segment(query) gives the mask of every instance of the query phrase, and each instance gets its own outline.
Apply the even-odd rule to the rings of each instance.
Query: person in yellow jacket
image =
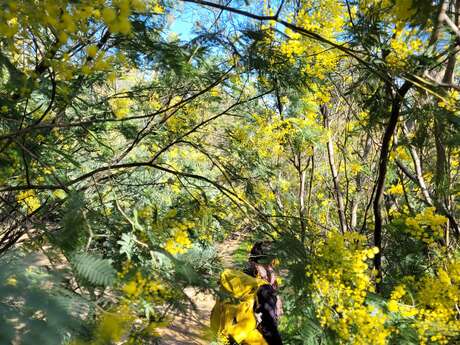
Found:
[[[211,313],[211,328],[222,343],[246,345],[282,345],[282,340],[277,328],[277,322],[281,313],[279,300],[276,294],[276,286],[274,273],[265,253],[268,247],[267,242],[257,242],[251,251],[248,268],[245,272],[229,269],[224,270],[220,280],[221,290],[225,297],[217,301]]]

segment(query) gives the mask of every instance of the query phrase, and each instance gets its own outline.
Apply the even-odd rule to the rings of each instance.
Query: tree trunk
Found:
[[[380,291],[383,276],[382,273],[382,224],[383,226],[381,207],[387,170],[391,140],[394,134],[398,122],[402,100],[412,85],[411,82],[406,81],[396,92],[393,98],[390,117],[389,121],[383,136],[379,160],[378,176],[376,185],[374,201],[373,200],[374,222],[374,244],[380,251],[374,256],[374,266],[377,271],[378,284],[377,285],[377,291]]]
[[[330,138],[327,143],[328,158],[334,185],[334,189],[337,206],[338,210],[338,214],[340,223],[340,232],[345,233],[347,229],[344,204],[343,201],[343,197],[339,182],[338,173],[335,164],[333,143]],[[321,112],[323,116],[324,122],[324,127],[329,130],[329,113],[328,109],[326,105],[321,105]]]

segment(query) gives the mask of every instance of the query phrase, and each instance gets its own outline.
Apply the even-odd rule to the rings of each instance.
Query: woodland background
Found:
[[[162,339],[157,330],[167,325],[172,312],[185,312],[194,306],[183,290],[191,286],[215,295],[223,264],[216,247],[235,232],[246,234],[239,250],[241,263],[254,240],[271,239],[282,276],[281,294],[286,308],[280,326],[286,344],[458,344],[460,340],[459,174],[460,134],[458,53],[460,49],[460,0],[245,0],[208,1],[116,0],[1,0],[0,7],[0,344],[152,344]]]

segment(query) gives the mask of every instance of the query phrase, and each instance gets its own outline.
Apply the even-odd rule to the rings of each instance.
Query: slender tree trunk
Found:
[[[301,240],[303,244],[303,242],[305,238],[306,230],[306,219],[305,215],[306,211],[305,206],[305,197],[306,177],[306,173],[305,168],[303,171],[299,171],[300,176],[299,177],[300,179],[299,184],[300,182],[299,195],[299,212],[301,228]]]
[[[306,210],[307,214],[307,218],[309,221],[311,214],[311,198],[312,194],[313,182],[315,170],[315,150],[313,146],[312,150],[311,163],[311,167],[309,184],[307,201]]]
[[[363,174],[360,170],[356,176],[356,191],[355,196],[352,200],[351,219],[351,228],[355,230],[357,226],[357,214],[359,207],[359,198],[362,192],[363,188]],[[372,144],[371,136],[368,133],[367,135],[364,148],[363,156],[361,157],[363,162],[367,160]]]
[[[415,148],[411,145],[409,145],[409,150],[414,165],[417,182],[420,188],[425,200],[428,205],[433,205],[433,202],[430,194],[424,179],[423,174],[420,157],[419,156]]]
[[[340,232],[345,233],[347,229],[346,224],[345,210],[343,200],[343,196],[340,187],[339,179],[337,169],[335,165],[334,152],[333,143],[330,138],[327,143],[328,158],[334,185],[334,192],[337,204],[339,220],[340,222]],[[326,105],[321,105],[321,112],[323,116],[324,122],[324,127],[329,130],[329,113],[328,109]]]
[[[435,186],[435,203],[438,213],[450,213],[451,206],[449,200],[450,171],[446,153],[445,140],[445,136],[444,132],[448,125],[445,117],[441,115],[442,116],[435,116],[434,123],[434,127],[436,155]],[[442,80],[443,84],[449,85],[453,84],[453,79],[456,63],[456,54],[454,53],[449,56]],[[457,0],[455,4],[455,14],[454,23],[457,29],[460,23],[458,11],[460,10],[460,0]],[[449,232],[450,224],[446,224],[444,238],[446,246],[448,246],[450,241],[449,236]],[[448,19],[446,12],[444,16]]]
[[[402,101],[413,83],[406,81],[396,92],[393,98],[390,117],[388,124],[383,135],[381,151],[380,152],[378,174],[373,204],[374,218],[374,244],[380,251],[374,256],[374,268],[378,271],[377,276],[379,280],[377,286],[377,291],[380,291],[383,276],[382,275],[382,224],[383,226],[381,207],[387,170],[388,161],[389,157],[390,145],[398,122]]]

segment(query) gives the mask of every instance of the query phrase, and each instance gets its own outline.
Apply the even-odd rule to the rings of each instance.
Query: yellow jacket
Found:
[[[232,337],[238,344],[251,345],[267,345],[267,343],[261,334],[257,329],[257,321],[253,310],[257,297],[257,291],[260,286],[268,284],[264,280],[250,276],[238,270],[227,269],[221,274],[220,283],[223,291],[232,297],[222,300],[217,300],[215,305],[211,313],[211,328],[216,335],[225,338]]]

